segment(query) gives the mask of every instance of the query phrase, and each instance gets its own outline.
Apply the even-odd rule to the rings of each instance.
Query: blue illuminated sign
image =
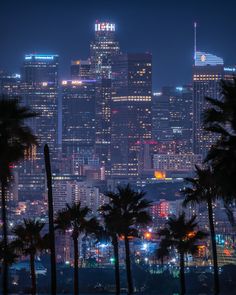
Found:
[[[33,60],[31,59],[40,60],[52,60],[58,55],[51,55],[35,54],[31,54],[29,55],[25,55],[25,60]]]
[[[235,72],[236,70],[236,68],[225,67],[224,70],[225,71],[231,72]]]

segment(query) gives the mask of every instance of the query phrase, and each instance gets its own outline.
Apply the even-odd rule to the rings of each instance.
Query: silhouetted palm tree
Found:
[[[111,241],[113,246],[115,269],[116,295],[120,294],[120,283],[119,262],[119,255],[118,240],[119,236],[121,233],[120,225],[121,213],[119,208],[114,207],[114,203],[107,203],[109,204],[104,204],[99,210],[101,213],[103,217],[105,228],[105,232],[107,236],[111,238]],[[106,196],[111,198],[116,196],[114,193],[110,192],[106,194]]]
[[[204,128],[208,131],[217,134],[219,137],[215,144],[211,147],[205,160],[207,162],[211,165],[214,170],[215,177],[217,178],[217,185],[220,190],[221,188],[221,195],[227,203],[236,198],[236,158],[236,78],[233,82],[227,81],[222,81],[222,95],[220,99],[216,99],[205,97],[210,106],[204,113]]]
[[[21,106],[18,98],[10,99],[6,96],[1,95],[0,98],[0,171],[1,193],[1,204],[3,228],[3,242],[4,244],[3,251],[7,252],[7,246],[8,242],[7,237],[7,224],[6,201],[6,191],[11,175],[11,166],[16,162],[23,158],[24,158],[25,152],[32,144],[36,144],[36,139],[29,128],[25,124],[25,120],[36,116],[36,113],[31,112],[29,108]],[[8,294],[8,268],[6,259],[7,255],[4,255],[3,268],[3,294]]]
[[[159,248],[163,251],[169,250],[165,253],[168,253],[171,248],[175,248],[179,254],[180,276],[180,280],[181,290],[180,294],[183,295],[186,293],[185,280],[185,255],[189,253],[193,255],[197,253],[198,249],[197,245],[198,241],[204,239],[207,235],[203,232],[197,230],[197,223],[195,222],[196,216],[193,216],[190,220],[186,220],[184,212],[177,217],[172,217],[168,220],[164,229],[160,230],[159,235],[162,237]]]
[[[182,190],[182,194],[186,195],[183,204],[185,206],[190,203],[193,204],[205,203],[207,204],[209,224],[212,248],[212,252],[214,271],[214,294],[219,294],[220,291],[219,286],[219,277],[217,257],[217,251],[215,233],[215,229],[213,215],[213,202],[217,199],[218,195],[217,186],[216,180],[211,168],[200,169],[200,168],[196,166],[196,178],[186,178],[186,180],[190,185],[190,187],[187,187]]]
[[[119,221],[120,225],[119,226],[120,230],[119,234],[123,235],[125,244],[126,260],[125,258],[127,276],[128,294],[133,294],[133,285],[131,269],[130,255],[130,251],[129,238],[131,237],[138,236],[138,232],[137,227],[141,225],[146,225],[151,222],[151,218],[147,211],[148,207],[149,207],[151,202],[144,198],[145,194],[144,192],[136,192],[128,185],[124,187],[119,186],[117,194],[111,194],[107,196],[110,198],[110,205],[117,210],[118,210],[120,217]]]
[[[56,258],[55,243],[55,239],[54,218],[53,202],[52,185],[52,177],[51,170],[50,153],[49,148],[47,144],[45,144],[44,149],[45,166],[47,182],[48,196],[48,212],[49,232],[48,236],[49,240],[50,255],[51,273],[51,295],[56,295],[57,289],[57,285],[56,264]]]
[[[161,248],[158,248],[156,252],[156,257],[160,262],[161,260],[162,272],[164,269],[164,258],[168,256],[169,253],[168,248],[168,247],[163,245],[165,244],[163,243]]]
[[[30,260],[30,270],[32,286],[32,295],[36,294],[36,284],[35,261],[35,257],[37,254],[39,252],[46,248],[47,248],[47,242],[45,242],[45,238],[40,234],[45,224],[39,221],[31,219],[24,219],[23,225],[17,225],[12,231],[15,236],[15,240],[12,242],[16,250],[17,251],[25,256],[29,256]]]
[[[84,233],[85,234],[97,234],[100,228],[97,219],[94,217],[90,219],[89,215],[91,211],[87,206],[82,207],[80,202],[71,204],[67,204],[65,209],[58,212],[55,222],[56,228],[62,231],[72,230],[72,236],[74,247],[74,294],[76,295],[79,293],[78,278],[78,267],[79,253],[78,240],[80,235]]]

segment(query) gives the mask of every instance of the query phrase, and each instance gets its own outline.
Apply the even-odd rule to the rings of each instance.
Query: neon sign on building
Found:
[[[104,23],[96,23],[95,26],[95,31],[115,31],[115,24],[106,22],[102,22]]]

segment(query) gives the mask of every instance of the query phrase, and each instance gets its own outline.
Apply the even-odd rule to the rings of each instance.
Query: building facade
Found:
[[[138,141],[151,140],[151,112],[152,90],[152,56],[148,53],[143,53],[139,54],[124,54],[120,55],[113,60],[113,65],[112,70],[114,79],[113,84],[112,106],[111,117],[112,124],[111,135],[111,171],[112,177],[128,177],[135,178],[138,174],[138,157],[137,155],[139,147]]]

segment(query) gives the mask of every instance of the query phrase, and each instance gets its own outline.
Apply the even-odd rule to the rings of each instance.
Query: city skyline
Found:
[[[0,68],[12,72],[18,72],[24,55],[31,52],[60,54],[60,79],[68,79],[71,59],[86,59],[89,55],[89,43],[93,36],[94,24],[97,19],[110,21],[116,23],[116,34],[123,53],[129,52],[133,53],[144,52],[150,52],[153,56],[153,90],[159,89],[165,85],[181,85],[191,82],[191,77],[193,61],[193,25],[196,20],[198,25],[197,50],[209,52],[223,58],[226,65],[235,65],[234,53],[236,49],[236,44],[230,41],[235,27],[231,14],[236,4],[232,1],[228,1],[224,8],[225,12],[220,18],[220,23],[217,18],[221,13],[221,3],[210,1],[205,2],[201,1],[192,1],[191,5],[184,1],[169,1],[165,4],[152,1],[148,1],[149,5],[138,3],[135,7],[135,14],[132,8],[131,1],[122,8],[123,1],[119,1],[120,5],[106,1],[100,1],[99,5],[92,1],[90,6],[84,2],[81,6],[84,12],[82,16],[80,6],[71,0],[68,4],[68,8],[53,1],[49,3],[42,1],[35,15],[34,5],[28,1],[23,1],[23,5],[18,6],[17,1],[9,1],[1,4],[0,14],[1,18],[0,23],[2,30],[1,36],[4,45],[0,50],[1,57],[0,62]],[[22,11],[20,20],[11,8],[13,4],[17,11]],[[59,17],[63,18],[63,13],[67,21],[61,22]],[[40,17],[40,15],[44,15],[44,23]],[[210,15],[206,11],[214,11]]]

